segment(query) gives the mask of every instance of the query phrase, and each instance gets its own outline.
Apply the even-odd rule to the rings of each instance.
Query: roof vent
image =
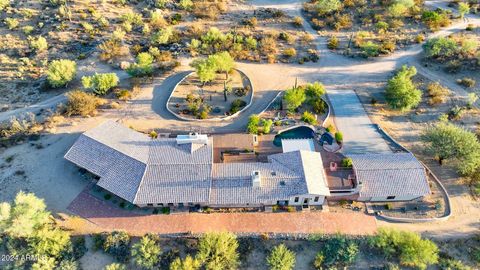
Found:
[[[261,187],[261,176],[259,171],[253,171],[252,174],[252,186],[255,187]]]
[[[188,143],[196,144],[200,144],[204,145],[208,144],[208,136],[206,135],[195,133],[191,133],[187,135],[178,135],[176,138],[177,143],[178,145],[185,144],[190,144]]]

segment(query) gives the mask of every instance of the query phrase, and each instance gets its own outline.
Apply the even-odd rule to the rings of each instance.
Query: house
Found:
[[[270,155],[267,162],[231,163],[213,163],[213,142],[208,136],[196,134],[180,135],[175,138],[152,139],[146,135],[130,129],[112,121],[107,121],[99,126],[82,134],[65,155],[66,159],[98,176],[98,186],[140,207],[175,206],[248,207],[257,207],[273,205],[323,205],[326,196],[330,195],[320,153],[300,150]]]
[[[235,207],[259,207],[277,205],[295,205],[302,206],[323,205],[327,196],[342,196],[337,191],[330,193],[327,176],[320,153],[315,151],[313,139],[288,139],[282,141],[283,153],[268,155],[267,162],[217,163],[213,162],[213,140],[206,135],[196,134],[180,135],[175,138],[165,138],[153,139],[144,134],[125,127],[113,121],[107,121],[99,126],[82,134],[65,155],[66,159],[98,176],[98,186],[140,207],[182,207],[186,206]],[[359,201],[407,201],[422,197],[430,193],[427,177],[423,166],[411,153],[390,153],[386,154],[362,154],[348,155],[352,160],[355,183],[346,195],[355,195]]]
[[[410,153],[393,153],[371,154],[354,154],[347,156],[352,159],[353,169],[359,189],[358,201],[409,201],[430,194],[430,189],[424,166]]]

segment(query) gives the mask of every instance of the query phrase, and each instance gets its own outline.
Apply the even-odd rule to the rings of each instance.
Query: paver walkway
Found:
[[[327,95],[332,106],[335,124],[336,124],[338,129],[343,133],[344,145],[342,151],[346,154],[377,153],[387,153],[391,151],[386,142],[371,121],[364,109],[358,97],[354,91],[350,90],[328,90]]]
[[[198,213],[161,215],[139,215],[122,209],[116,208],[91,195],[87,191],[83,191],[70,205],[68,209],[78,215],[87,219],[105,230],[124,230],[133,235],[141,235],[147,233],[172,234],[179,234],[188,233],[197,234],[212,231],[228,231],[241,234],[255,234],[266,233],[289,234],[328,233],[332,234],[338,232],[351,235],[364,235],[373,234],[377,227],[375,218],[364,214],[351,212],[345,213],[315,212],[293,213],[227,213],[205,214]]]

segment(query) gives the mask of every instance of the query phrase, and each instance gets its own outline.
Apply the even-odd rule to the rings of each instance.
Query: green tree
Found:
[[[32,193],[25,193],[21,190],[15,197],[13,206],[7,203],[2,203],[0,206],[1,211],[0,228],[2,229],[1,234],[5,233],[11,237],[29,237],[33,236],[35,232],[39,230],[49,222],[50,214],[46,209],[46,206],[43,200],[38,198]]]
[[[416,75],[416,71],[415,67],[411,67],[403,66],[397,73],[394,77],[389,80],[387,86],[385,95],[387,102],[391,107],[395,109],[399,109],[403,111],[409,110],[415,107],[420,103],[421,99],[422,92],[415,86],[411,78]]]
[[[458,11],[460,15],[461,18],[463,19],[465,15],[469,13],[470,11],[470,5],[468,3],[464,2],[459,2],[458,5]]]
[[[195,270],[200,269],[201,264],[200,263],[197,259],[194,258],[189,255],[188,254],[184,260],[183,260],[180,258],[176,258],[170,265],[170,270]]]
[[[60,257],[64,251],[68,248],[71,243],[70,240],[70,235],[65,231],[56,228],[44,227],[42,229],[38,230],[32,238],[29,244],[32,249],[33,253],[41,256],[45,256],[49,257],[56,258]]]
[[[146,52],[142,52],[137,55],[136,59],[136,63],[132,64],[127,70],[127,73],[132,76],[137,77],[151,75],[153,72],[153,64],[154,58],[150,53]]]
[[[450,160],[455,164],[459,172],[465,175],[470,175],[476,172],[480,167],[480,142],[474,133],[450,123],[441,122],[426,129],[421,138],[426,147],[426,151],[437,158],[442,165],[443,160]]]
[[[294,268],[295,264],[295,253],[287,248],[284,244],[281,244],[275,247],[274,247],[267,259],[267,262],[271,270],[289,270]]]
[[[316,7],[319,14],[322,15],[332,13],[339,10],[342,6],[341,2],[338,0],[318,0],[316,3]]]
[[[235,62],[232,56],[226,51],[224,52],[217,53],[209,56],[207,61],[210,61],[212,66],[216,66],[216,71],[220,71],[225,73],[226,75],[226,79],[228,79],[228,74],[235,66]]]
[[[237,269],[239,262],[239,255],[237,251],[238,246],[238,242],[234,234],[226,232],[216,233],[206,233],[199,241],[198,248],[197,259],[204,265],[206,269],[213,270],[230,270]]]
[[[295,87],[297,88],[292,88],[285,91],[284,98],[288,110],[293,112],[294,111],[303,104],[303,103],[306,99],[306,96],[304,88],[300,87]]]
[[[216,77],[216,74],[217,68],[212,61],[208,61],[208,59],[195,59],[191,64],[192,67],[194,67],[197,74],[200,80],[204,85],[209,82],[213,81]]]
[[[139,266],[146,269],[153,269],[159,262],[159,256],[161,252],[161,248],[159,246],[158,240],[159,240],[157,236],[153,235],[147,234],[140,239],[140,241],[132,246],[132,255],[135,263]]]
[[[104,251],[114,256],[118,260],[124,262],[128,259],[129,250],[130,236],[126,232],[120,231],[114,231],[107,235],[103,244]]]
[[[118,85],[119,80],[118,76],[114,73],[104,73],[102,74],[97,74],[90,76],[86,76],[82,77],[82,83],[84,87],[84,88],[92,90],[95,93],[99,95],[104,95],[110,90]]]
[[[442,37],[437,38],[432,38],[427,41],[423,46],[424,52],[426,57],[431,58],[446,58],[454,56],[458,51],[458,46],[454,39]]]
[[[324,255],[324,264],[328,266],[347,266],[353,263],[358,255],[359,249],[357,244],[343,235],[336,235],[326,240],[322,252]]]
[[[391,229],[380,228],[376,236],[373,237],[370,241],[371,246],[377,248],[383,252],[386,256],[391,257],[395,256],[399,258],[401,264],[410,267],[415,267],[421,269],[426,269],[429,265],[436,264],[439,258],[438,253],[438,247],[431,241],[426,239],[422,239],[420,235],[414,232],[402,231]]]
[[[76,74],[76,69],[77,67],[75,62],[70,60],[64,59],[55,60],[50,63],[48,67],[47,74],[47,80],[50,85],[55,88],[60,87],[66,86],[69,82],[73,80]]]

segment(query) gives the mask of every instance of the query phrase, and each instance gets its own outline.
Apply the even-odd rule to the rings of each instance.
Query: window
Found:
[[[391,200],[395,199],[396,196],[387,196],[387,200]]]
[[[314,198],[314,202],[318,202],[319,200],[319,196],[317,196]]]
[[[299,202],[299,197],[295,197],[294,202]]]
[[[154,206],[152,205],[154,204],[151,203],[147,204],[147,206]]]
[[[163,206],[163,203],[158,203],[157,206]]]
[[[308,203],[309,199],[307,198],[305,198],[303,203],[306,204]]]
[[[276,176],[276,171],[272,171],[271,174],[272,176]]]

